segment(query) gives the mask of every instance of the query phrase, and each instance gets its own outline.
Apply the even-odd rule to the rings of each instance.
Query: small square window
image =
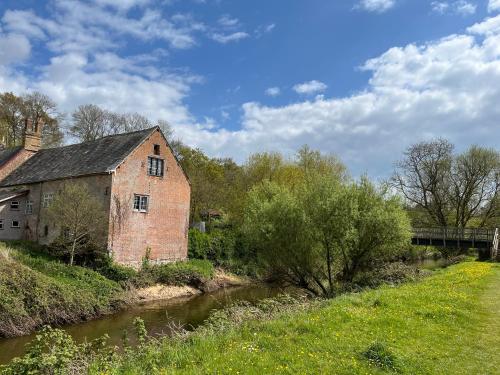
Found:
[[[135,211],[142,212],[148,212],[149,201],[149,197],[144,195],[134,195],[134,204],[133,208]]]
[[[12,220],[11,227],[14,228],[20,228],[20,222],[17,220]]]
[[[156,144],[154,146],[154,155],[160,155],[160,145]]]
[[[33,212],[33,202],[31,201],[27,201],[26,204],[25,213],[28,214],[32,214]]]
[[[4,228],[4,220],[2,220],[4,219],[0,220],[0,230],[3,230]]]
[[[17,201],[11,201],[10,204],[10,209],[13,210],[19,210],[20,202],[16,200]]]

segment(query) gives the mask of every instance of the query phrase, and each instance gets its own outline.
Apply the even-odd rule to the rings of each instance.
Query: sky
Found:
[[[0,0],[0,92],[24,93],[38,91],[50,96],[70,121],[72,112],[80,105],[92,103],[116,112],[137,112],[153,120],[164,119],[172,125],[176,137],[214,157],[231,157],[241,164],[253,152],[278,151],[291,157],[302,144],[340,157],[355,176],[365,173],[375,178],[386,178],[406,147],[415,142],[441,137],[447,138],[461,151],[474,144],[500,149],[500,0],[197,0]]]

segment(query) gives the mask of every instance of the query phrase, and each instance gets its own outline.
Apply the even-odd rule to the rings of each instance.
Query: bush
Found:
[[[188,261],[171,263],[167,264],[149,266],[139,271],[135,277],[130,280],[136,287],[144,287],[153,285],[159,283],[169,285],[188,285],[198,287],[214,276],[214,268],[210,261],[194,259]]]
[[[405,264],[401,262],[393,262],[391,263],[387,263],[380,266],[371,271],[361,273],[353,280],[353,284],[362,287],[376,287],[384,283],[395,284],[400,284],[405,282],[414,281],[420,277],[422,273],[416,266]]]
[[[203,259],[212,261],[217,266],[222,265],[232,258],[235,251],[235,233],[230,229],[213,229],[212,231],[205,233],[200,232],[198,229],[191,229],[189,232],[189,243],[188,254],[190,259]]]

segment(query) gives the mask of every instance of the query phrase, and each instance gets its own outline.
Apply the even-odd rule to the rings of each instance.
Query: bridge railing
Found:
[[[488,242],[493,242],[495,235],[495,229],[475,228],[413,228],[413,234],[414,238],[445,240],[475,241]]]

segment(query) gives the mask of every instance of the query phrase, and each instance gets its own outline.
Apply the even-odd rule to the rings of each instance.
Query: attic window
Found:
[[[162,177],[164,172],[164,160],[162,159],[157,158],[153,157],[148,157],[148,175]]]
[[[154,155],[160,155],[160,145],[156,144],[154,144]]]
[[[10,209],[13,210],[17,210],[15,211],[19,210],[19,205],[20,205],[19,201],[15,200],[17,201],[11,201],[10,204]]]

